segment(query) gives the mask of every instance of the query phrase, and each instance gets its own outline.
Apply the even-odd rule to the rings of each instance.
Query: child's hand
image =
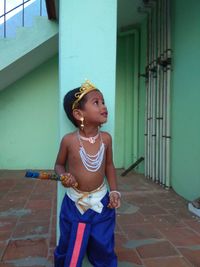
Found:
[[[72,175],[69,173],[65,173],[61,175],[61,182],[64,187],[77,187],[78,185],[77,181],[76,180],[73,175]]]
[[[111,191],[109,195],[110,199],[108,206],[110,208],[119,208],[121,203],[121,196],[120,192],[116,191]]]

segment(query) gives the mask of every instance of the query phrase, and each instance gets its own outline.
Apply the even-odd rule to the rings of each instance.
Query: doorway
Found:
[[[116,105],[115,116],[116,120],[115,137],[115,160],[117,168],[126,168],[136,160],[138,156],[138,79],[139,57],[139,49],[138,30],[131,30],[131,31],[120,33],[118,37],[117,47],[116,88]]]

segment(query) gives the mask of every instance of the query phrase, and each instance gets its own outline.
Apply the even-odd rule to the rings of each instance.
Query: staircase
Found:
[[[33,18],[32,26],[24,27],[17,27],[14,38],[13,36],[8,38],[0,39],[0,90],[2,90],[31,71],[44,62],[49,59],[58,52],[58,24],[55,20],[53,21],[49,20],[47,16],[37,16]]]

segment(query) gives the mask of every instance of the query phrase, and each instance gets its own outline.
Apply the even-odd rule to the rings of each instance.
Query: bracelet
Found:
[[[62,173],[63,174],[58,175],[61,177],[66,176],[66,175]]]
[[[66,182],[69,178],[69,176],[64,174],[60,174],[60,180],[63,181],[65,180]]]
[[[111,192],[110,190],[109,196],[113,193],[117,193],[121,199],[121,193],[119,191],[113,190]]]

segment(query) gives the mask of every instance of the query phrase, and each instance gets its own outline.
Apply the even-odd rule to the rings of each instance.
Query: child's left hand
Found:
[[[116,191],[111,191],[109,195],[110,199],[108,206],[108,208],[119,208],[121,204],[121,196],[120,192]]]

